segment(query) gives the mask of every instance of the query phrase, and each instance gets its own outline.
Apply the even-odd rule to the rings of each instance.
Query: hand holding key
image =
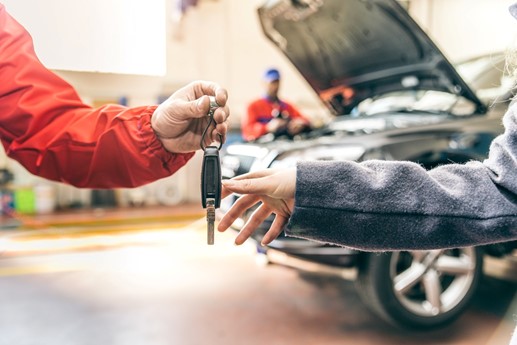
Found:
[[[178,153],[187,152],[191,152],[199,149],[200,140],[204,140],[204,145],[208,145],[212,142],[220,139],[224,141],[227,130],[227,119],[229,115],[229,109],[226,104],[227,100],[227,91],[215,83],[203,81],[196,81],[178,90],[158,107],[153,114],[151,120],[151,124],[153,129],[165,148],[169,151]],[[216,109],[212,109],[213,113],[211,125],[204,137],[203,132],[206,127],[206,116],[210,109],[210,100],[208,96],[211,96],[217,105]]]

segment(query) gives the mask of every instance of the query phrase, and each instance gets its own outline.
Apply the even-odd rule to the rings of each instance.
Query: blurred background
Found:
[[[282,71],[282,95],[301,110],[317,124],[325,123],[331,115],[304,79],[281,52],[264,36],[258,20],[257,9],[264,1],[209,0],[189,1],[156,0],[150,4],[138,0],[124,1],[120,0],[80,2],[53,0],[43,2],[26,0],[8,0],[3,2],[9,11],[27,28],[33,37],[37,53],[42,61],[75,87],[86,102],[96,105],[113,102],[120,102],[133,106],[157,103],[188,82],[199,79],[216,81],[230,90],[231,126],[237,131],[248,103],[263,93],[262,76],[265,69],[273,66]],[[416,0],[401,2],[452,62],[492,52],[506,51],[515,41],[514,22],[507,9],[512,0],[487,0]],[[171,178],[143,188],[134,194],[146,194],[146,203],[157,203],[154,193],[148,190],[159,188],[174,189],[172,202],[178,201],[196,202],[199,194],[199,182],[187,176],[196,176],[200,168],[199,152],[197,159],[190,161],[187,167]],[[58,191],[58,206],[78,203],[88,205],[91,201],[90,192],[63,185],[53,185]],[[0,164],[14,171],[15,185],[47,184],[27,174],[17,164],[4,158]],[[123,205],[128,204],[127,193],[118,193],[117,202]]]
[[[201,152],[175,175],[139,188],[111,190],[80,189],[35,177],[1,151],[0,168],[3,173],[0,234],[0,345],[37,344],[454,344],[508,344],[516,318],[515,267],[493,258],[489,271],[465,313],[458,320],[442,327],[423,330],[391,326],[362,304],[353,285],[355,271],[305,262],[292,262],[285,256],[276,257],[278,265],[258,254],[254,242],[238,248],[232,245],[235,233],[216,234],[216,247],[206,247],[204,213],[200,203]],[[256,10],[269,1],[259,0],[2,0],[8,11],[33,35],[36,52],[44,64],[74,86],[84,101],[94,106],[113,102],[133,106],[160,103],[179,88],[196,79],[216,81],[229,90],[231,140],[240,141],[240,124],[249,102],[263,94],[262,75],[267,68],[276,67],[282,72],[282,97],[296,105],[315,127],[325,126],[334,116],[290,61],[264,35]],[[451,62],[512,50],[517,42],[517,24],[507,11],[513,0],[409,0],[399,1]]]

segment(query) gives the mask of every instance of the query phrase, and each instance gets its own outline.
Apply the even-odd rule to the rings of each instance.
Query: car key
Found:
[[[214,121],[213,116],[215,110],[218,106],[214,97],[210,97],[210,109],[208,115],[210,119],[201,139],[201,147],[204,152],[201,175],[201,190],[202,206],[207,209],[207,244],[212,245],[214,244],[214,233],[215,209],[220,208],[221,194],[221,168],[219,156],[219,151],[222,145],[222,137],[220,137],[221,141],[219,147],[213,146],[204,146],[204,138],[211,125]]]
[[[201,188],[202,192],[202,200],[203,208],[207,208],[207,225],[208,229],[207,238],[207,243],[210,245],[214,244],[214,233],[215,211],[220,206],[221,194],[221,169],[219,157],[219,149],[214,146],[209,146],[205,148],[202,169],[202,184]]]

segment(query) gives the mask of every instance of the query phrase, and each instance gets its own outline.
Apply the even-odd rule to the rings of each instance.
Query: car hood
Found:
[[[486,112],[486,107],[462,79],[451,64],[431,40],[402,7],[394,0],[271,0],[258,9],[259,17],[265,35],[285,54],[320,97],[336,115],[348,114],[361,101],[382,93],[411,89],[444,91],[464,97],[475,104],[477,112]]]

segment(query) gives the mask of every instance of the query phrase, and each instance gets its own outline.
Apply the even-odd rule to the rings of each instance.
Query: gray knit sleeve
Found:
[[[286,231],[287,235],[366,250],[389,250],[450,248],[484,244],[517,239],[517,131],[516,106],[512,106],[504,117],[505,133],[495,139],[490,148],[489,158],[484,162],[471,162],[462,165],[456,164],[446,165],[427,171],[417,164],[409,162],[367,161],[362,163],[348,162],[303,162],[298,164],[295,203],[295,209]]]

